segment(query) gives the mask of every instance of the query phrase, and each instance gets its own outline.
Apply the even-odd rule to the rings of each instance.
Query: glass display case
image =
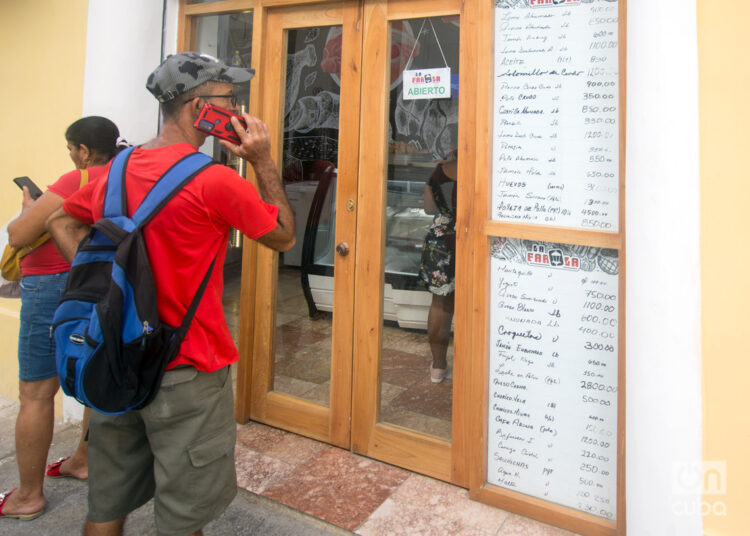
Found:
[[[424,192],[425,184],[436,164],[431,154],[406,159],[394,154],[389,160],[387,190],[385,257],[384,319],[397,322],[400,327],[426,329],[427,314],[431,300],[430,295],[419,282],[419,270],[424,238],[434,217],[424,212]],[[315,180],[288,186],[287,192],[293,205],[297,196],[304,196],[303,190],[315,189],[306,219],[304,237],[299,261],[302,275],[302,283],[310,314],[315,315],[320,311],[331,311],[333,306],[333,267],[335,248],[335,230],[334,226],[336,206],[335,192],[336,170],[331,166],[321,165]],[[296,258],[293,254],[289,261],[294,262]]]

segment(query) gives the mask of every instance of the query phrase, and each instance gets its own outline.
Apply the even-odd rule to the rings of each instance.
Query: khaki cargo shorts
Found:
[[[154,513],[158,534],[188,534],[198,530],[223,513],[237,493],[234,454],[236,431],[233,415],[233,401],[230,367],[211,373],[200,372],[190,366],[169,371],[165,374],[159,394],[147,407],[120,415],[106,415],[91,411],[88,453],[89,477],[89,520],[98,524],[119,519],[154,498]]]

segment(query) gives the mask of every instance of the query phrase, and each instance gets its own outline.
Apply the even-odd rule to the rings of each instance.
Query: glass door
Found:
[[[452,480],[453,343],[452,317],[455,291],[456,149],[458,141],[458,91],[460,22],[458,1],[365,2],[366,33],[363,48],[363,125],[359,171],[359,219],[369,224],[358,228],[354,370],[354,393],[352,419],[352,448],[356,452],[445,480]]]
[[[360,9],[356,2],[336,2],[267,9],[262,23],[264,56],[260,70],[262,118],[268,123],[287,196],[295,213],[297,235],[295,248],[278,256],[262,247],[258,250],[250,415],[254,419],[347,448],[350,442],[351,387],[354,278],[358,138],[359,128],[359,99],[360,27],[357,23]]]

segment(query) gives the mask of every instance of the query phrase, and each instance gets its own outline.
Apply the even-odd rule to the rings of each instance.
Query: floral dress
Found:
[[[455,289],[456,201],[456,189],[457,183],[446,176],[443,171],[441,165],[436,168],[428,183],[431,188],[438,210],[426,236],[422,252],[419,275],[421,281],[431,293],[444,296],[451,294]]]

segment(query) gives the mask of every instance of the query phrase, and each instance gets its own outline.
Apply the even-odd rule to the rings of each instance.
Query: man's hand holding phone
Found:
[[[251,163],[253,166],[267,159],[271,160],[270,149],[270,138],[267,125],[257,117],[253,117],[248,114],[242,114],[246,125],[242,125],[234,116],[231,121],[240,140],[240,144],[236,145],[223,140],[219,141],[227,150]]]
[[[196,129],[219,138],[219,142],[230,152],[246,160],[254,165],[266,159],[270,160],[270,140],[267,127],[260,119],[253,117],[246,113],[239,115],[214,105],[207,103],[201,110],[194,124]]]
[[[233,117],[237,118],[243,124],[244,118],[220,107],[206,103],[201,110],[193,125],[198,130],[236,144],[240,144],[240,140],[230,120]],[[241,130],[245,130],[244,125]]]

